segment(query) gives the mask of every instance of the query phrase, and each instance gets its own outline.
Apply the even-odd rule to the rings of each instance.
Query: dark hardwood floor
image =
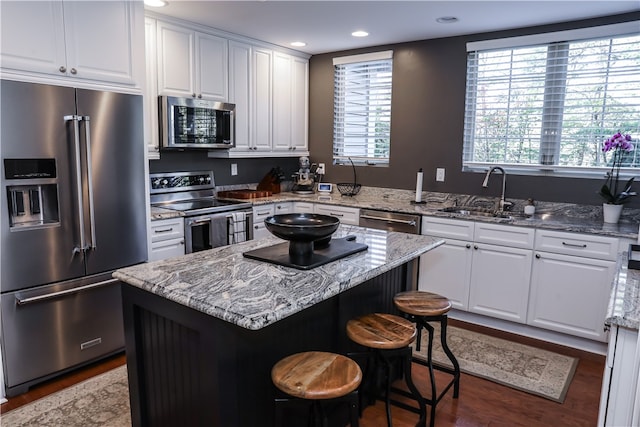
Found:
[[[466,374],[462,374],[459,399],[453,399],[450,391],[437,406],[436,427],[446,427],[450,426],[467,427],[485,426],[536,427],[560,426],[564,427],[581,426],[595,426],[597,421],[600,391],[605,360],[602,356],[477,326],[450,320],[451,325],[462,327],[506,339],[576,357],[580,359],[574,378],[567,393],[565,401],[561,404]],[[34,387],[27,393],[11,398],[0,407],[2,413],[21,406],[49,394],[126,363],[124,355],[117,355],[99,363],[82,368],[58,378]],[[372,406],[366,408],[360,423],[361,427],[380,427],[386,425],[386,417],[383,403],[379,402]],[[413,427],[418,419],[416,414],[393,407],[392,412],[395,427]],[[422,366],[414,363],[414,381],[423,392],[427,395],[428,370]],[[437,372],[437,381],[446,381],[449,377]]]

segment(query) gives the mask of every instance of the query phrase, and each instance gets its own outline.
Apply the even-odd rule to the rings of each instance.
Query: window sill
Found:
[[[605,179],[607,174],[612,169],[608,168],[586,168],[551,165],[545,167],[538,165],[520,165],[492,163],[468,163],[463,165],[462,172],[485,173],[493,166],[501,166],[509,175],[538,176],[573,178],[596,179]],[[620,179],[637,177],[639,170],[631,168],[624,168],[620,170]]]

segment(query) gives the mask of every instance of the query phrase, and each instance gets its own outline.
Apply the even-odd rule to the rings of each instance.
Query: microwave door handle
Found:
[[[76,115],[68,115],[63,117],[65,121],[72,121],[73,123],[75,159],[76,173],[76,188],[78,200],[77,199],[78,207],[78,218],[80,226],[79,229],[80,243],[80,247],[77,246],[73,248],[73,254],[81,252],[85,250],[84,214],[83,207],[83,198],[82,193],[80,147],[79,132],[79,124],[80,116]]]
[[[87,175],[87,179],[89,203],[89,208],[91,240],[89,248],[95,250],[96,248],[96,239],[94,210],[94,198],[92,172],[91,140],[90,135],[90,116],[84,116],[83,119],[85,123],[85,133],[86,155]]]

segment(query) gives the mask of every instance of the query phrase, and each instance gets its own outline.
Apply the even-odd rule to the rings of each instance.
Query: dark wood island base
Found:
[[[122,285],[127,362],[130,390],[132,422],[134,427],[185,426],[252,427],[273,427],[274,403],[277,392],[270,379],[271,368],[279,359],[296,352],[316,350],[343,353],[363,350],[347,339],[345,331],[346,321],[357,316],[374,312],[398,313],[393,304],[393,298],[396,293],[409,290],[415,262],[411,261],[259,330],[249,330],[127,284]],[[349,422],[345,411],[344,418],[338,412],[331,425],[344,426]],[[299,418],[293,410],[289,426],[307,425]]]

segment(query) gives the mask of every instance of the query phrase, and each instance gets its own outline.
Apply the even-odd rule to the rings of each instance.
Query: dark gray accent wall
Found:
[[[327,169],[325,182],[351,182],[353,174],[351,166],[337,166],[332,164],[333,118],[333,57],[392,49],[394,53],[393,72],[391,136],[391,161],[388,167],[356,166],[358,180],[362,185],[413,190],[416,183],[416,173],[420,167],[424,170],[424,190],[495,196],[499,196],[501,188],[501,176],[493,176],[487,189],[482,188],[483,173],[462,172],[462,148],[464,120],[466,73],[466,42],[523,35],[631,21],[640,19],[639,12],[588,20],[508,31],[450,38],[436,39],[324,54],[313,56],[310,61],[309,145],[312,163],[325,162]],[[507,179],[506,198],[514,198],[599,205],[604,201],[596,193],[605,180],[516,175],[510,174]],[[446,182],[435,182],[436,168],[446,168]],[[640,207],[640,196],[629,202],[628,207]],[[640,181],[634,189],[640,192]]]

